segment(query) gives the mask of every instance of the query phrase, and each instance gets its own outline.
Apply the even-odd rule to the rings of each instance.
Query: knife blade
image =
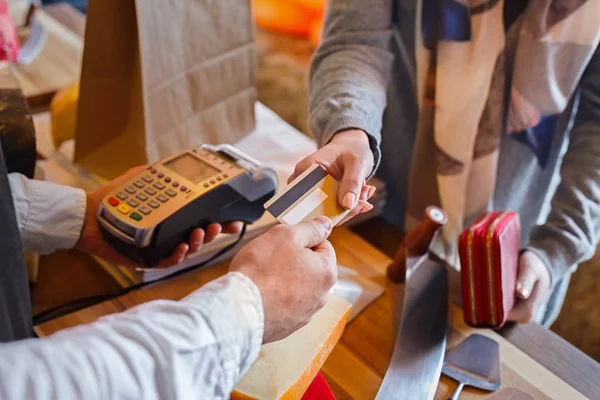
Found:
[[[412,273],[406,282],[403,310],[395,346],[390,363],[381,387],[377,395],[376,400],[408,399],[415,400],[428,400],[434,397],[440,377],[446,345],[446,340],[448,324],[448,309],[447,272],[444,265],[431,259],[427,256],[423,256],[416,264]]]
[[[396,304],[399,323],[394,350],[385,377],[375,400],[389,400],[400,399],[429,400],[434,398],[440,377],[445,352],[448,326],[448,280],[446,267],[443,262],[431,258],[428,253],[418,258],[410,257],[410,253],[406,252],[405,270],[406,275],[403,304]],[[421,226],[428,224],[425,220],[433,218],[438,224],[429,224],[435,232],[419,236],[427,240],[426,247],[430,247],[437,240],[441,240],[438,230],[447,220],[445,214],[440,208],[430,208],[425,213]]]

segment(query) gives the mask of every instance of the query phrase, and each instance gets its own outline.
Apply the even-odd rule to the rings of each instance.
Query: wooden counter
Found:
[[[323,368],[323,372],[334,390],[338,400],[344,399],[371,400],[376,395],[389,361],[394,344],[393,311],[402,293],[402,285],[392,285],[386,281],[385,271],[390,259],[351,231],[344,227],[336,228],[331,238],[340,264],[358,271],[361,275],[378,283],[386,288],[385,293],[347,326],[340,342],[335,348]],[[521,325],[503,330],[500,334],[487,330],[477,330],[477,333],[488,335],[500,343],[503,379],[503,387],[515,387],[528,393],[535,398],[576,399],[581,398],[600,399],[600,365],[554,334],[539,327],[531,325]],[[120,311],[154,299],[179,299],[226,272],[227,262],[216,266],[191,272],[165,283],[130,293],[121,297],[37,326],[39,336],[44,336],[65,328],[92,321],[101,316]],[[452,328],[448,344],[452,347],[475,331],[464,324],[459,308],[452,304],[451,316]],[[455,383],[443,377],[438,388],[436,399],[445,399],[455,387]],[[473,399],[486,398],[488,394],[467,388],[461,399]]]

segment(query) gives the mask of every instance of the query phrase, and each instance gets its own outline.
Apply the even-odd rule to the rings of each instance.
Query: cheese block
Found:
[[[231,396],[231,400],[300,400],[307,389],[319,371],[341,336],[351,310],[351,304],[345,300],[333,294],[329,294],[326,305],[316,313],[308,324],[283,340],[263,345],[257,359],[246,374],[235,387]]]

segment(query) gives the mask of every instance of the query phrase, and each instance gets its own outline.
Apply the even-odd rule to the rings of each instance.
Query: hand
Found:
[[[534,252],[526,251],[520,256],[517,282],[515,291],[517,298],[515,305],[509,315],[509,320],[517,322],[526,323],[533,322],[539,308],[543,302],[550,287],[550,274],[546,265]]]
[[[365,179],[372,172],[374,161],[367,134],[363,130],[352,129],[337,133],[331,142],[298,163],[293,174],[288,180],[290,182],[314,164],[320,164],[336,181],[341,181],[338,194],[338,203],[347,210],[352,210],[338,225],[343,224],[356,215],[370,211],[374,206],[367,202],[375,192],[375,187],[366,185]]]
[[[326,217],[319,217],[313,221],[300,223],[296,225],[278,225],[256,239],[240,250],[231,263],[230,270],[240,272],[249,277],[258,287],[262,297],[264,313],[264,330],[263,343],[267,343],[285,338],[309,322],[312,316],[325,305],[327,294],[337,279],[337,268],[335,252],[332,246],[327,240],[332,228],[332,222]]]
[[[514,87],[511,91],[511,98],[509,106],[509,110],[507,124],[507,130],[509,134],[521,132],[529,128],[537,126],[542,118],[539,110],[520,94]]]
[[[92,192],[87,193],[86,211],[81,235],[75,247],[81,251],[92,254],[113,263],[133,268],[140,266],[114,249],[111,245],[104,241],[99,230],[96,218],[97,211],[105,195],[146,168],[146,166],[132,168],[121,176]],[[219,224],[211,224],[205,229],[195,229],[190,236],[188,243],[180,243],[170,257],[162,261],[156,268],[166,268],[181,263],[187,254],[191,254],[199,250],[203,243],[210,243],[219,233],[239,233],[243,227],[240,222],[221,225]]]

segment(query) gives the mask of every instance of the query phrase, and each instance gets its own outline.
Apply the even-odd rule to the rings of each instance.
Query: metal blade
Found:
[[[499,343],[485,336],[477,334],[473,334],[463,341],[446,355],[443,365],[443,373],[453,379],[466,385],[489,391],[497,390],[501,385],[501,377]]]
[[[377,396],[377,400],[391,400],[395,399],[428,400],[433,399],[439,382],[446,345],[446,340],[448,325],[448,301],[447,272],[443,264],[430,260],[428,256],[423,256],[412,269],[411,273],[406,282],[400,327],[397,334],[396,344],[389,367]]]

